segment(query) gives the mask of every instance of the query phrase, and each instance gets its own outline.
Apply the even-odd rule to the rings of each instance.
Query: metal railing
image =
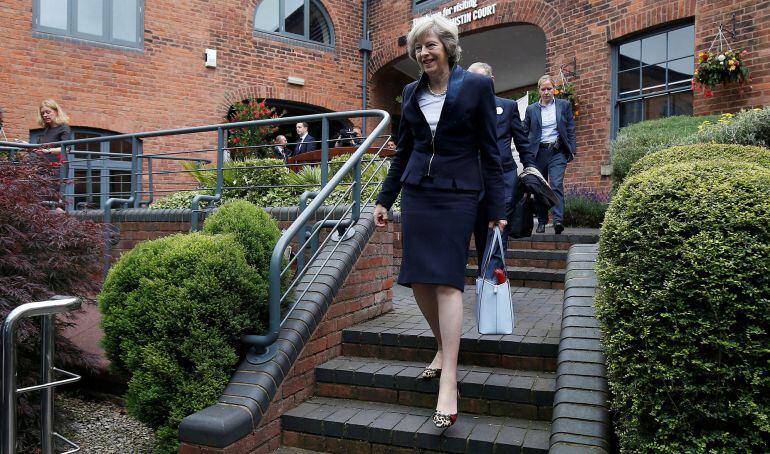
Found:
[[[72,448],[64,454],[76,453],[80,450],[78,446],[53,430],[54,408],[54,387],[78,381],[81,377],[75,374],[56,368],[53,363],[54,354],[55,314],[71,311],[80,307],[81,303],[78,298],[66,297],[55,297],[51,300],[24,304],[11,311],[3,323],[0,335],[2,342],[2,394],[1,411],[0,454],[16,454],[16,437],[17,395],[39,390],[41,394],[40,415],[41,453],[46,454],[53,454],[54,437]],[[42,317],[40,330],[41,334],[41,349],[40,384],[23,388],[17,390],[16,349],[16,329],[22,320],[38,316]],[[53,381],[54,372],[68,376],[68,378]]]
[[[102,159],[115,154],[77,150],[79,145],[118,141],[131,141],[130,190],[127,197],[110,197],[103,205],[106,243],[104,265],[105,273],[109,266],[109,250],[111,211],[114,207],[127,206],[139,207],[152,201],[154,196],[153,176],[192,171],[152,171],[152,161],[164,159],[206,162],[202,158],[182,157],[177,155],[204,152],[216,152],[215,166],[204,171],[216,173],[216,182],[209,189],[211,194],[196,195],[192,200],[191,230],[198,230],[200,226],[201,204],[207,202],[209,207],[222,199],[224,189],[237,189],[224,187],[225,155],[232,148],[227,145],[228,132],[234,129],[255,128],[302,122],[321,122],[320,155],[320,187],[302,194],[300,198],[300,213],[292,225],[283,233],[272,254],[269,273],[269,328],[265,335],[250,334],[243,337],[243,342],[252,346],[248,358],[254,362],[267,361],[275,351],[271,349],[286,318],[281,319],[281,308],[288,303],[293,291],[317,257],[320,250],[333,239],[342,240],[350,237],[350,228],[360,219],[362,204],[362,187],[380,184],[372,175],[367,182],[362,182],[361,173],[373,168],[373,175],[385,166],[385,160],[379,157],[382,145],[368,162],[366,169],[362,169],[362,160],[376,140],[380,140],[390,120],[389,114],[381,110],[359,110],[353,111],[307,115],[302,116],[231,123],[64,141],[46,145],[60,147],[67,158],[61,171],[62,189],[73,186],[63,180],[72,173],[65,166],[78,163],[76,155],[85,154]],[[380,118],[377,125],[336,173],[329,178],[330,144],[336,140],[330,137],[330,120]],[[144,154],[144,139],[197,133],[216,132],[216,148]],[[325,205],[330,196],[349,174],[353,176],[346,191],[338,196],[334,206]],[[0,142],[0,150],[28,150],[37,148],[41,145]],[[297,252],[286,265],[282,264],[283,257],[293,240],[297,242]],[[281,280],[295,269],[294,277],[288,289],[281,289]],[[310,221],[322,207],[327,208],[326,215],[310,227]],[[336,232],[321,240],[323,228]],[[142,163],[148,161],[148,171],[144,172]],[[149,187],[147,191],[142,187],[145,177]],[[302,298],[301,293],[289,310]],[[74,196],[62,190],[65,197]],[[350,204],[341,204],[349,198]]]

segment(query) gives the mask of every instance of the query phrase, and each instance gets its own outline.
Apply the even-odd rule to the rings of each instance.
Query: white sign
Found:
[[[439,15],[447,18],[458,26],[469,23],[496,14],[496,3],[480,7],[478,5],[478,0],[463,0],[452,6],[443,8],[442,10],[431,15],[432,16]]]

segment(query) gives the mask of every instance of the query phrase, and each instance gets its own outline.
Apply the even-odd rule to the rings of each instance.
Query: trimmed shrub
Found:
[[[643,157],[633,165],[628,174],[629,177],[647,170],[665,165],[683,162],[703,162],[719,160],[725,160],[735,162],[753,162],[770,169],[770,149],[761,147],[727,144],[695,144],[667,148]]]
[[[222,195],[228,199],[244,199],[260,207],[286,206],[286,201],[293,200],[292,205],[297,205],[299,195],[303,191],[289,186],[289,175],[291,171],[284,165],[283,161],[276,159],[254,159],[243,161],[232,161],[232,185],[235,189],[226,189]]]
[[[270,261],[274,247],[281,236],[281,232],[276,222],[262,209],[245,200],[235,200],[222,205],[210,216],[205,220],[203,232],[210,235],[219,234],[232,234],[238,243],[244,247],[247,262],[256,270],[263,279],[266,286],[269,272]]]
[[[589,190],[572,190],[566,192],[564,198],[564,217],[563,222],[566,227],[582,227],[597,228],[601,226],[609,203],[609,195],[605,193],[600,193]]]
[[[598,280],[597,314],[602,326],[612,400],[621,450],[627,452],[671,453],[692,452],[763,452],[770,443],[770,375],[767,368],[770,325],[770,240],[770,170],[755,164],[720,161],[681,163],[655,168],[628,178],[611,201],[602,230],[597,265]]]
[[[761,146],[770,149],[770,106],[762,109],[757,108],[743,111],[736,114],[723,114],[715,124],[710,121],[704,122],[696,133],[685,139],[683,143],[724,143]]]
[[[643,156],[667,147],[681,143],[683,138],[697,132],[699,125],[706,119],[716,117],[703,117],[673,116],[667,118],[645,121],[624,127],[618,133],[616,140],[611,143],[612,172],[613,190],[617,189],[623,181],[632,165]]]
[[[99,298],[104,334],[103,344],[112,367],[129,377],[126,403],[130,413],[156,430],[160,452],[176,452],[178,444],[178,426],[184,417],[217,401],[239,359],[241,333],[263,330],[261,319],[264,306],[256,303],[267,300],[263,279],[255,269],[248,265],[244,248],[230,235],[208,235],[196,233],[186,235],[178,234],[142,243],[123,255],[111,269]]]

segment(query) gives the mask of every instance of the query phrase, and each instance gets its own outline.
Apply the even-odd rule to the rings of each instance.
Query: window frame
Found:
[[[84,170],[99,171],[100,188],[107,191],[92,192],[92,197],[100,197],[99,204],[102,210],[106,202],[111,197],[110,188],[110,179],[112,175],[112,171],[131,172],[131,154],[126,154],[127,160],[112,159],[112,156],[105,155],[101,158],[92,159],[86,158],[73,158],[74,153],[85,154],[90,151],[80,151],[69,149],[67,153],[68,158],[66,190],[65,194],[71,196],[66,198],[68,212],[76,208],[75,203],[75,197],[87,197],[89,193],[75,193],[75,172]],[[111,136],[121,134],[116,132],[94,128],[80,127],[70,127],[71,134],[68,140],[74,140],[76,134],[87,134],[99,137]],[[37,143],[37,138],[43,134],[43,129],[30,130],[30,143]],[[99,143],[99,153],[109,153],[112,141],[104,141]],[[141,158],[138,162],[138,173],[142,173]],[[74,145],[67,148],[78,146]]]
[[[670,63],[688,57],[686,56],[669,59],[669,32],[689,27],[693,27],[693,41],[695,41],[695,26],[694,21],[688,21],[673,24],[636,34],[632,37],[612,43],[611,70],[612,79],[611,102],[612,108],[611,139],[615,139],[620,128],[620,107],[622,103],[641,101],[658,97],[665,96],[667,100],[666,117],[671,116],[672,107],[670,99],[671,95],[693,91],[691,83],[679,83],[680,86],[673,89],[669,88],[668,72]],[[619,72],[620,46],[635,42],[640,42],[640,53],[643,39],[665,34],[665,58],[662,62],[646,64],[642,59],[636,69],[640,71],[639,76],[639,94],[621,98],[619,91]],[[660,64],[665,62],[666,74],[665,89],[644,94],[644,79],[642,70],[646,67]],[[642,101],[642,121],[645,121],[645,103]],[[694,63],[695,49],[695,43],[693,43],[692,58]]]
[[[278,0],[278,17],[279,32],[274,32],[255,28],[256,16],[264,0],[256,6],[253,18],[252,31],[255,36],[261,35],[276,36],[293,40],[299,41],[328,49],[332,49],[336,47],[336,35],[331,17],[322,2],[318,0],[304,0],[304,7],[305,11],[303,25],[303,35],[296,34],[285,30],[285,21],[286,17],[285,4],[285,0]],[[310,39],[310,7],[312,3],[319,10],[329,29],[330,39],[329,44]]]
[[[423,11],[428,9],[432,9],[438,5],[449,2],[446,0],[426,0],[422,3],[418,3],[418,0],[412,0],[412,10],[415,12]]]
[[[103,28],[102,35],[95,35],[79,32],[77,28],[77,9],[79,0],[67,0],[67,22],[66,29],[55,28],[41,25],[41,0],[33,0],[33,30],[45,34],[71,38],[76,40],[141,50],[144,48],[144,17],[145,9],[144,0],[136,0],[137,8],[136,41],[127,41],[113,37],[112,15],[114,2],[119,0],[100,0],[103,5],[102,20]]]

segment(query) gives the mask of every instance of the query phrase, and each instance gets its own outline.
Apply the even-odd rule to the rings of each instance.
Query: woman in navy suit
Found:
[[[495,101],[491,78],[464,71],[457,63],[461,52],[457,26],[442,16],[418,18],[407,37],[408,55],[419,64],[422,74],[420,79],[407,85],[402,94],[402,118],[399,128],[397,147],[389,172],[377,200],[375,222],[378,227],[387,225],[388,210],[401,192],[403,258],[398,283],[412,288],[417,302],[437,341],[439,351],[419,379],[440,378],[439,394],[433,421],[439,429],[451,426],[457,420],[457,364],[463,315],[462,296],[469,243],[479,203],[485,203],[490,227],[505,226],[504,184],[495,130]],[[478,200],[483,187],[484,200]]]

